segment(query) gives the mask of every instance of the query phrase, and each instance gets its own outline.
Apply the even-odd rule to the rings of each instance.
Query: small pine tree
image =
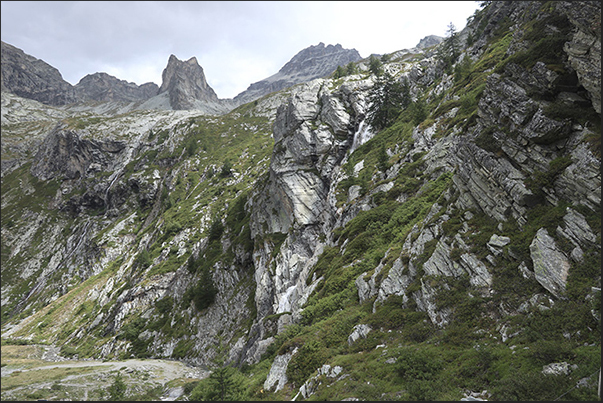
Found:
[[[231,167],[230,161],[226,160],[223,165],[220,172],[220,176],[224,178],[230,176],[231,176],[231,171],[232,165]]]
[[[118,372],[114,380],[112,385],[108,387],[109,396],[108,400],[113,401],[123,401],[126,393],[127,387],[120,372]]]
[[[241,387],[240,381],[237,378],[237,370],[225,364],[223,358],[223,348],[221,345],[218,349],[219,358],[214,361],[215,367],[207,380],[200,382],[193,390],[190,396],[190,400],[197,401],[242,401],[247,400]]]
[[[425,101],[421,99],[417,99],[417,100],[409,105],[411,120],[414,125],[418,125],[426,119],[428,115],[426,106]]]
[[[339,65],[335,71],[334,74],[334,78],[337,79],[338,79],[345,76],[346,74],[346,73],[343,67]]]
[[[369,102],[369,106],[367,109],[367,123],[377,130],[381,130],[392,124],[402,110],[406,108],[410,103],[410,90],[408,81],[405,77],[402,81],[397,80],[388,73],[383,76],[378,78],[370,91],[368,96]]]
[[[444,62],[447,73],[450,74],[451,72],[451,68],[455,61],[458,57],[460,53],[459,46],[459,37],[456,28],[451,21],[448,26],[447,35],[446,40],[445,38],[438,50],[438,58]]]
[[[356,74],[357,70],[356,66],[353,62],[349,62],[346,66],[346,75],[351,75]]]
[[[377,158],[377,163],[378,169],[382,172],[386,172],[389,167],[389,155],[388,155],[384,145],[383,145],[379,148],[379,152]]]
[[[201,311],[207,308],[213,304],[215,300],[218,290],[214,285],[210,269],[209,268],[205,268],[202,273],[199,281],[195,287],[193,293],[193,301],[197,310]]]
[[[383,74],[383,63],[379,59],[372,55],[369,59],[369,71],[377,76],[379,76]]]

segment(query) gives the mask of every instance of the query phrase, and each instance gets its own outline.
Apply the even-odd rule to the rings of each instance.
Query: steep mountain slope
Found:
[[[116,78],[105,73],[96,73],[85,76],[74,86],[63,79],[59,71],[45,62],[27,54],[12,45],[2,42],[2,91],[12,93],[21,97],[38,101],[48,105],[57,106],[72,104],[78,102],[95,101],[99,102],[114,101],[128,102],[144,100],[156,95],[159,87],[153,83],[147,83],[139,86]]]
[[[3,92],[6,91],[13,93],[22,97],[32,99],[52,105],[65,105],[76,101],[76,96],[75,91],[71,85],[63,79],[59,71],[45,62],[34,57],[26,54],[21,50],[13,46],[2,41],[1,46],[2,61],[1,66],[1,87]]]
[[[474,14],[458,38],[449,38],[435,47],[394,53],[381,58],[381,67],[368,60],[357,62],[351,74],[321,78],[267,95],[221,116],[208,116],[199,111],[134,111],[110,117],[56,109],[3,94],[2,157],[15,161],[2,167],[2,337],[6,339],[57,344],[64,355],[101,358],[173,358],[206,368],[231,380],[230,399],[303,400],[457,400],[468,395],[495,400],[595,400],[600,359],[600,67],[600,7],[600,2],[491,2]],[[397,85],[407,90],[390,121],[377,129],[371,118],[382,100],[374,95],[379,88]],[[191,399],[209,399],[215,391],[212,378],[189,388]]]

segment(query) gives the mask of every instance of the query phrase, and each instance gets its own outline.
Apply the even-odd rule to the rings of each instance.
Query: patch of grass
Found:
[[[94,367],[89,366],[89,367],[65,368],[51,368],[42,370],[36,369],[12,372],[9,377],[3,377],[2,382],[1,390],[4,391],[22,387],[27,387],[37,383],[56,381],[64,378],[68,376],[85,374],[95,371]]]

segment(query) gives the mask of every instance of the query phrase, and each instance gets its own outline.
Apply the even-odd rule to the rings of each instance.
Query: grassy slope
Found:
[[[500,304],[517,304],[517,294],[530,295],[539,289],[537,285],[525,282],[514,266],[502,264],[495,274],[496,296],[477,298],[465,279],[425,278],[434,287],[446,284],[450,291],[438,294],[438,306],[453,308],[455,321],[445,329],[435,328],[424,313],[403,304],[400,297],[391,297],[373,313],[372,300],[359,305],[354,279],[364,272],[370,273],[386,254],[396,257],[412,226],[421,223],[435,201],[446,209],[453,201],[442,197],[451,184],[450,174],[440,172],[430,175],[424,174],[422,155],[416,155],[414,162],[403,164],[392,189],[374,196],[375,208],[362,213],[336,232],[336,245],[325,250],[314,271],[325,277],[304,308],[302,322],[281,333],[258,364],[238,370],[231,375],[240,387],[240,397],[247,399],[286,400],[296,395],[299,388],[323,363],[344,368],[337,378],[319,377],[322,384],[310,400],[340,400],[349,396],[369,400],[459,400],[465,391],[489,390],[492,400],[551,400],[572,389],[563,399],[596,400],[596,388],[572,388],[580,379],[595,374],[600,365],[600,326],[591,315],[594,304],[584,299],[600,268],[600,251],[586,251],[586,263],[573,266],[568,285],[569,297],[547,310],[534,309],[527,314],[498,317]],[[206,233],[214,216],[236,217],[231,201],[244,194],[266,169],[272,145],[267,119],[246,117],[242,110],[220,118],[195,118],[183,124],[175,148],[158,150],[149,161],[172,157],[186,156],[172,167],[173,175],[164,179],[167,188],[161,216],[145,229],[140,228],[148,211],[141,211],[132,229],[138,240],[146,232],[153,234],[155,240],[148,249],[150,261],[161,255],[162,245],[187,228],[195,230],[187,242],[188,249]],[[478,61],[452,72],[456,77],[454,88],[426,104],[429,115],[419,123],[410,110],[349,157],[347,171],[363,159],[365,167],[356,178],[339,183],[340,203],[344,204],[349,186],[361,185],[366,194],[381,183],[373,180],[382,149],[411,146],[410,132],[417,123],[423,128],[437,123],[437,136],[445,137],[456,128],[466,129],[476,122],[477,104],[489,73],[502,70],[511,36],[501,28]],[[93,318],[103,308],[86,305],[82,298],[90,286],[124,263],[117,262],[102,273],[84,283],[36,314],[33,327],[25,327],[20,334],[36,334],[47,340],[51,334],[39,325],[61,323],[55,315],[68,300],[73,307],[73,318]],[[512,223],[505,223],[503,234],[511,236],[517,253],[524,254],[536,231],[543,226],[555,226],[566,206],[562,200],[558,207],[541,204],[530,213],[528,225],[521,230]],[[289,385],[275,394],[262,388],[275,355],[299,348],[288,368]],[[485,244],[499,224],[479,214],[467,222],[475,234],[464,238],[477,256],[486,256]],[[167,258],[150,269],[149,275],[170,272],[186,263],[187,255],[168,254]],[[545,376],[540,373],[544,364],[563,361],[578,367],[568,376]],[[346,341],[354,325],[365,322],[374,330],[351,346]],[[443,227],[454,234],[463,220],[461,211],[455,211]],[[71,321],[69,328],[56,326],[56,342],[62,342],[80,323]],[[95,342],[70,346],[82,355],[93,354]],[[600,232],[600,215],[582,210],[594,230]],[[244,183],[220,174],[224,165],[243,175]],[[414,262],[419,267],[436,247],[434,243],[426,245],[426,252]],[[520,329],[520,334],[503,342],[500,331],[506,325],[509,334]],[[527,52],[512,59],[528,67],[532,63]],[[232,259],[230,255],[216,252],[212,261]],[[455,106],[461,108],[453,118],[442,117]],[[387,162],[390,166],[401,161],[404,155],[394,155]],[[212,170],[215,174],[197,187],[201,177]],[[459,99],[442,102],[444,95],[456,95]],[[402,204],[395,200],[402,192],[408,196]],[[159,140],[168,134],[159,132],[149,137]],[[199,394],[210,382],[202,381],[197,390]],[[386,274],[393,260],[384,258]],[[600,124],[593,144],[600,143]],[[409,292],[421,285],[417,281],[409,286]],[[161,319],[161,307],[157,307],[156,320]],[[540,42],[537,51],[547,45]],[[344,252],[341,246],[349,239]],[[156,167],[150,163],[147,172]]]

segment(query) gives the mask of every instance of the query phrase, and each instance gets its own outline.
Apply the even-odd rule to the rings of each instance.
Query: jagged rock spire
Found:
[[[208,102],[218,102],[218,97],[214,90],[209,86],[206,80],[203,69],[198,63],[196,57],[192,57],[186,61],[182,61],[172,54],[169,58],[168,63],[162,74],[162,84],[159,90],[159,94],[167,92],[169,95],[171,107],[175,110],[193,109],[196,100]]]

